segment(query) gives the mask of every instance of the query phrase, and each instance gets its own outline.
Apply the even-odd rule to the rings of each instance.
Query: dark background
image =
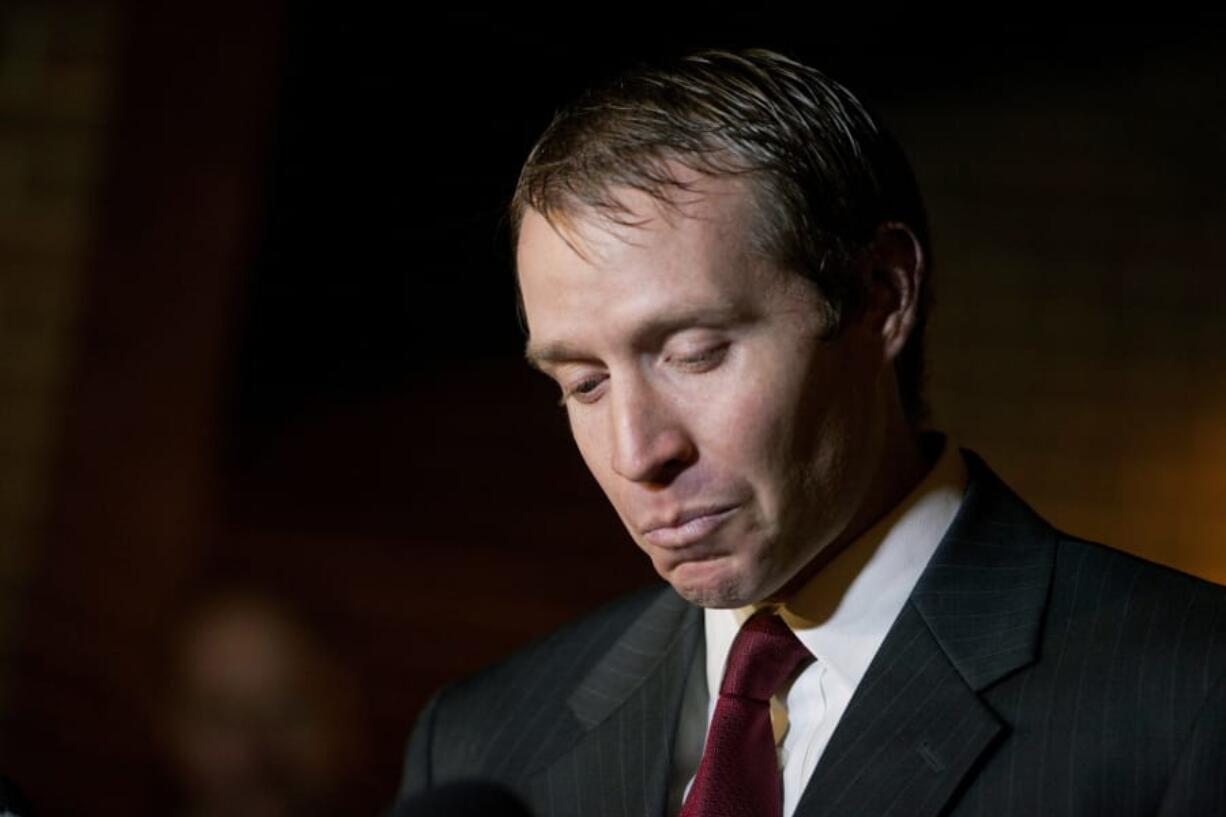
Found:
[[[1226,246],[1226,66],[1222,25],[1212,18],[1179,26],[1093,27],[927,19],[743,15],[693,21],[557,20],[461,15],[437,19],[294,4],[67,4],[21,3],[1,13],[0,148],[9,203],[0,215],[0,330],[6,343],[0,409],[5,606],[0,769],[19,780],[47,814],[155,814],[159,784],[147,725],[167,616],[194,586],[232,580],[265,586],[300,605],[344,658],[361,690],[371,759],[352,789],[353,813],[372,813],[393,795],[401,750],[416,711],[434,688],[652,576],[574,453],[551,384],[524,367],[502,214],[523,157],[560,102],[633,59],[709,46],[777,48],[820,67],[870,99],[908,147],[930,207],[936,250],[937,307],[930,340],[934,423],[981,453],[1055,524],[1224,582],[1226,415],[1222,277]]]

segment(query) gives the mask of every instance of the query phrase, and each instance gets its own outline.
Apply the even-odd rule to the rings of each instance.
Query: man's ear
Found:
[[[865,263],[869,265],[870,282],[866,313],[870,328],[879,335],[885,359],[892,361],[899,355],[915,326],[921,290],[927,270],[923,249],[911,228],[900,222],[889,222],[881,225],[866,253]]]

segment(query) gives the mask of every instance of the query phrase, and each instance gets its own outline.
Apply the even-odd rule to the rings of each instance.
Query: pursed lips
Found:
[[[694,508],[681,512],[668,521],[650,524],[643,528],[643,537],[652,545],[667,548],[681,548],[692,544],[713,532],[735,513],[739,505],[722,505]]]

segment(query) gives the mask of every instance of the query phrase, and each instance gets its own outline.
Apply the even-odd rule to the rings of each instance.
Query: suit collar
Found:
[[[1055,554],[1055,531],[1018,497],[974,453],[963,450],[968,470],[968,489],[961,508],[913,592],[911,600],[949,660],[972,690],[980,691],[1035,659],[1041,634],[1042,616],[1047,600]]]
[[[906,813],[911,817],[933,817],[941,813],[975,766],[1006,735],[1006,726],[978,693],[1035,660],[1055,552],[1055,532],[1019,499],[972,453],[963,451],[968,471],[968,488],[963,505],[858,687],[798,805],[796,816],[850,817],[867,813]]]
[[[646,817],[661,817],[665,813],[672,754],[685,683],[702,637],[701,610],[685,602],[670,588],[663,589],[577,685],[566,702],[568,721],[553,732],[548,742],[531,753],[547,760],[529,779],[529,794],[536,803],[549,803],[549,813],[576,814],[601,812],[642,814]]]
[[[618,710],[649,679],[666,665],[680,662],[679,666],[687,669],[700,633],[701,612],[668,588],[657,598],[593,668],[578,686],[568,700],[568,706],[585,729],[595,728]]]

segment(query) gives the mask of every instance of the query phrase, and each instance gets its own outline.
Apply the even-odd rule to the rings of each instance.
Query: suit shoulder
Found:
[[[1160,656],[1165,666],[1194,674],[1205,688],[1226,674],[1226,587],[1102,544],[1059,533],[1052,589],[1052,618],[1048,626],[1091,628],[1100,650],[1110,648],[1122,654],[1133,653],[1137,661]]]
[[[570,694],[623,635],[637,623],[652,605],[665,605],[676,610],[680,619],[689,605],[662,582],[623,596],[528,644],[500,662],[445,687],[437,693],[432,703],[435,737],[443,745],[462,746],[479,736],[484,740],[494,731],[523,717],[537,719],[551,712],[562,718]]]
[[[580,738],[589,724],[583,719],[602,706],[619,707],[618,689],[634,689],[663,663],[670,667],[687,662],[700,614],[666,585],[660,584],[619,599],[535,641],[499,663],[439,690],[420,716],[410,739],[401,798],[448,781],[476,777],[507,784],[522,795],[532,774]]]
[[[1079,585],[1096,579],[1102,583],[1108,598],[1114,598],[1114,591],[1119,589],[1121,579],[1129,593],[1158,597],[1171,601],[1182,599],[1205,605],[1209,609],[1220,608],[1226,604],[1226,587],[1205,579],[1110,546],[1057,531],[1057,567],[1057,577],[1077,578]]]
[[[506,658],[453,684],[446,689],[449,702],[456,703],[465,698],[480,697],[490,690],[523,689],[524,680],[543,676],[555,679],[551,686],[581,677],[642,614],[651,604],[665,595],[675,595],[666,585],[660,584],[638,590],[616,599],[528,643]]]

